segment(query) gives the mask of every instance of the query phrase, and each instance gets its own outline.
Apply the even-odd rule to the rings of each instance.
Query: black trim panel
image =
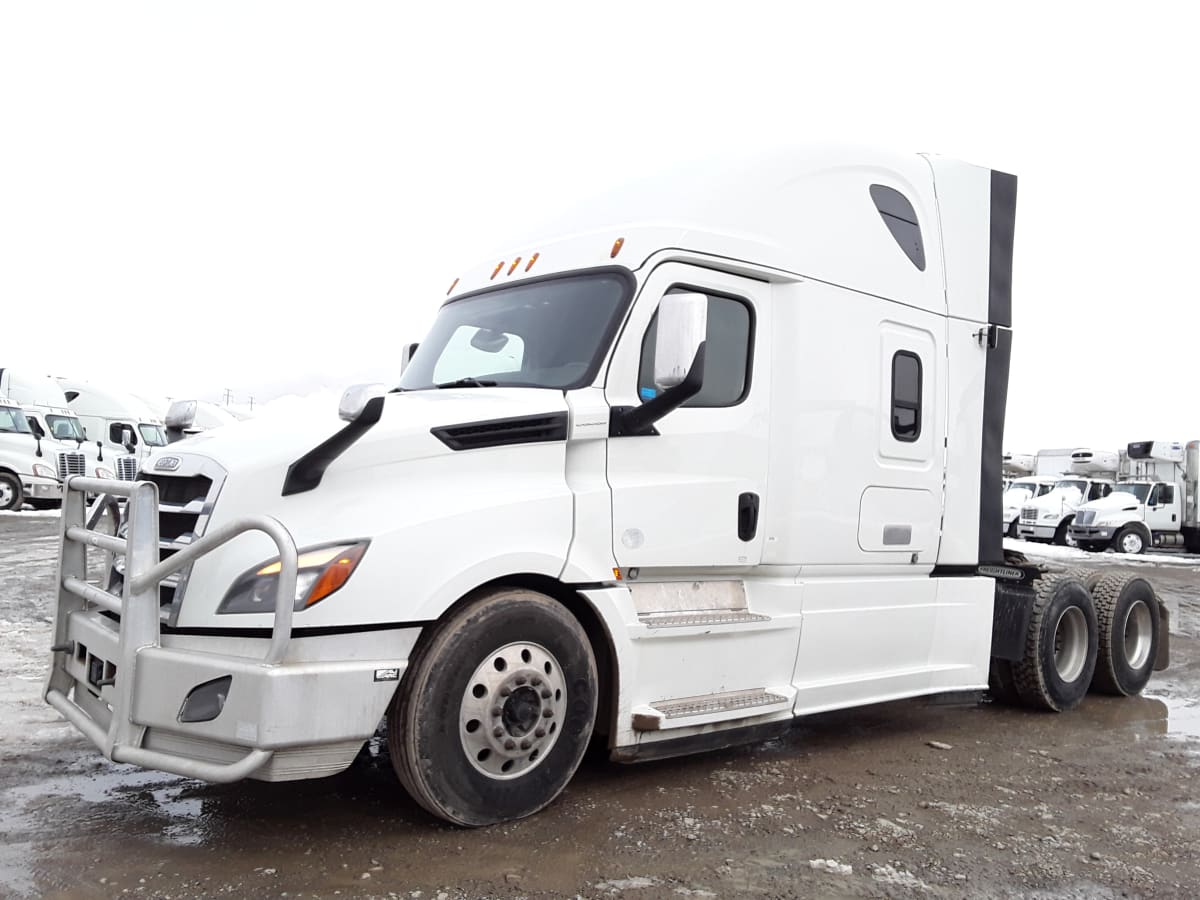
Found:
[[[637,744],[617,747],[611,751],[610,757],[614,762],[629,763],[648,761],[711,751],[751,743],[765,742],[784,736],[792,728],[793,718],[780,721],[770,722],[659,741],[648,742],[644,741]]]
[[[341,626],[301,627],[293,629],[291,635],[293,639],[323,636],[418,628],[424,628],[434,624],[434,620],[420,620],[416,621],[379,623]],[[162,625],[161,634],[171,635],[259,638],[270,639],[272,635],[272,628],[200,627],[173,627]]]
[[[986,351],[980,470],[980,496],[979,547],[978,562],[982,564],[1004,564],[1002,523],[1003,517],[1003,439],[1011,352],[1012,332],[1005,328],[996,329],[996,346]]]
[[[1034,592],[1027,587],[997,583],[994,596],[991,657],[1017,662],[1024,656],[1027,635],[1035,599]]]
[[[991,174],[991,192],[988,323],[1009,327],[1012,325],[1012,271],[1017,183],[1016,176],[993,170]]]
[[[309,491],[319,486],[327,467],[341,455],[379,421],[383,412],[385,397],[377,396],[368,401],[358,418],[295,461],[288,468],[281,493],[285,496]]]
[[[562,412],[504,418],[431,428],[431,433],[452,450],[459,451],[529,443],[565,441],[568,434],[568,413]]]

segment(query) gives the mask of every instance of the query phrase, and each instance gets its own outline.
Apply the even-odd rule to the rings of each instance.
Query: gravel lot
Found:
[[[680,897],[1196,897],[1200,891],[1200,562],[1166,554],[1148,562],[1093,555],[1092,564],[1134,569],[1150,578],[1172,609],[1172,666],[1154,677],[1145,697],[1123,700],[1094,696],[1069,715],[1038,714],[992,705],[983,694],[901,702],[805,719],[783,740],[718,753],[628,767],[590,758],[558,803],[530,820],[471,832],[431,821],[397,787],[384,746],[371,746],[351,771],[330,779],[286,784],[244,783],[221,787],[109,764],[39,699],[49,633],[57,518],[4,514],[0,519],[0,655],[6,670],[0,691],[0,896],[101,897],[314,896],[440,898],[487,896]],[[1052,547],[1056,563],[1071,555]]]

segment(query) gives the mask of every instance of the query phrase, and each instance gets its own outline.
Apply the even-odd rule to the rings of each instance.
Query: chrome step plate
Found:
[[[688,612],[675,612],[655,614],[644,614],[638,617],[640,623],[651,628],[694,627],[699,626],[720,626],[770,621],[770,616],[754,613],[744,609],[735,609],[731,610],[707,610]]]

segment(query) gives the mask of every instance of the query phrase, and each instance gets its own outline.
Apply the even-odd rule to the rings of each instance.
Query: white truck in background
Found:
[[[1020,539],[1061,545],[1074,544],[1069,532],[1076,510],[1083,503],[1104,498],[1111,492],[1119,464],[1118,453],[1083,448],[1071,452],[1069,468],[1072,475],[1061,477],[1055,481],[1052,490],[1036,495],[1021,507],[1016,533]]]
[[[776,737],[809,713],[990,686],[998,697],[1053,711],[1075,707],[1090,689],[1135,695],[1166,659],[1165,611],[1146,580],[1110,574],[1095,589],[1005,554],[998,529],[1004,420],[1011,341],[1011,264],[1016,178],[942,157],[841,149],[785,153],[678,173],[627,193],[612,192],[560,231],[487,260],[457,277],[396,389],[351,388],[335,410],[212,430],[171,444],[131,483],[72,477],[64,503],[56,617],[45,699],[113,760],[214,781],[304,779],[346,769],[385,719],[391,762],[401,783],[430,814],[469,827],[516,819],[543,809],[564,789],[592,740],[618,762],[651,759]],[[127,496],[126,520],[116,538],[86,528],[83,491]],[[107,585],[86,582],[89,547],[118,557]]]
[[[1081,506],[1076,512],[1070,535],[1083,550],[1096,551],[1110,548],[1123,553],[1139,554],[1150,548],[1183,548],[1192,553],[1200,553],[1200,517],[1198,491],[1200,480],[1200,440],[1186,442],[1148,441],[1130,443],[1122,456],[1120,481],[1109,496]]]
[[[135,457],[134,472],[137,463],[147,457],[153,449],[167,445],[167,439],[163,421],[151,410],[147,404],[131,394],[77,380],[58,378],[58,382],[71,409],[78,417],[89,440],[97,442],[111,459],[129,454]]]
[[[62,484],[58,477],[56,460],[42,449],[41,442],[34,434],[20,405],[0,394],[0,511],[20,510],[26,502],[37,508],[47,508],[61,502]]]
[[[1024,476],[1013,478],[1004,491],[1001,503],[1003,519],[1002,533],[1007,537],[1016,538],[1019,518],[1022,507],[1033,498],[1041,496],[1052,490],[1057,480],[1056,478],[1047,476]]]

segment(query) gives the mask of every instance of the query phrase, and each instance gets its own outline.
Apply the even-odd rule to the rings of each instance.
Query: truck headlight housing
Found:
[[[365,554],[369,541],[318,546],[301,550],[299,554],[294,611],[303,611],[339,590],[349,578]],[[273,612],[275,608],[276,587],[281,569],[281,560],[277,557],[249,570],[236,580],[221,602],[217,610],[218,614],[232,614]]]
[[[1043,512],[1040,517],[1044,521],[1049,520],[1053,520],[1057,519],[1059,514],[1050,510],[1049,512]]]
[[[37,477],[57,479],[57,471],[52,467],[41,464],[35,463],[32,469],[33,475]]]
[[[113,479],[115,476],[113,472],[107,468],[103,467],[97,467],[95,471],[95,477],[103,479]]]

